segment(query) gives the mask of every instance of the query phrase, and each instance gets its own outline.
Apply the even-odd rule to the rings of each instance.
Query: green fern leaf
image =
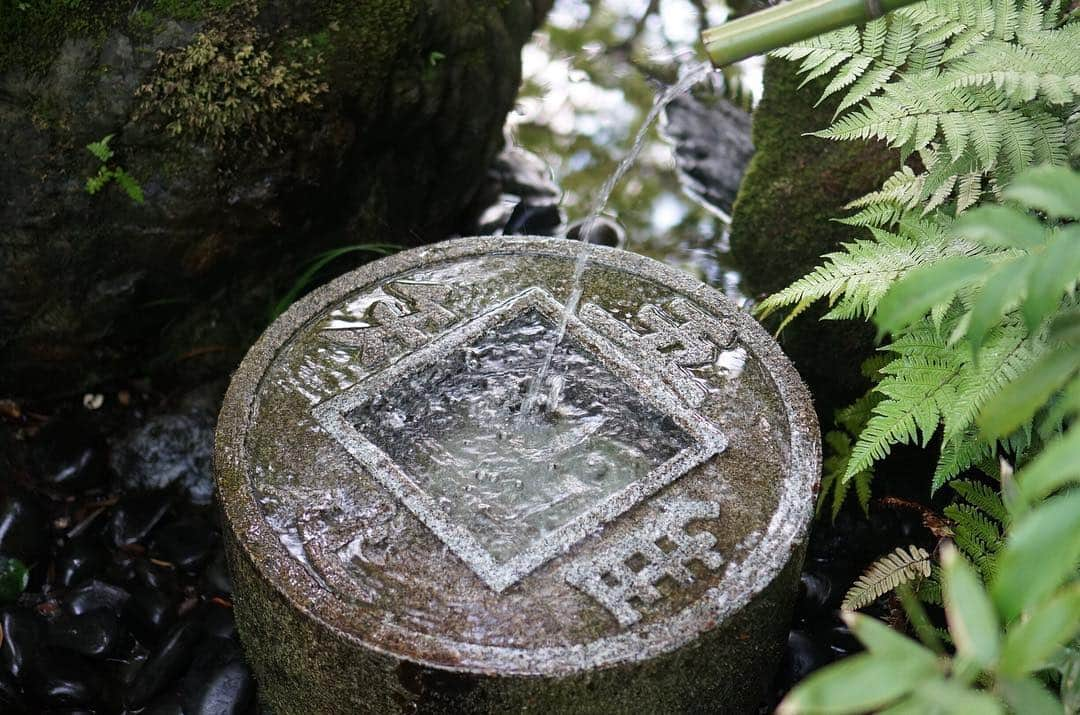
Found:
[[[109,161],[114,155],[113,151],[109,148],[109,144],[114,135],[110,134],[104,137],[100,140],[87,145],[86,149],[103,163]]]
[[[911,544],[906,550],[900,547],[872,563],[847,592],[841,605],[842,609],[848,611],[857,610],[866,606],[901,584],[913,582],[921,578],[928,578],[932,572],[929,553],[920,547]]]

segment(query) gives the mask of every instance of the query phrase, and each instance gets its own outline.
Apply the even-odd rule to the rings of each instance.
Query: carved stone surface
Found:
[[[220,420],[215,467],[229,528],[241,632],[271,704],[284,712],[488,711],[599,712],[743,711],[752,708],[781,649],[821,462],[816,426],[806,392],[777,347],[752,320],[711,289],[646,258],[555,239],[459,239],[383,259],[318,290],[277,321],[250,351],[231,386]],[[514,412],[551,345],[557,342],[543,388],[550,419],[525,427]],[[580,311],[561,322],[579,250],[588,253]]]

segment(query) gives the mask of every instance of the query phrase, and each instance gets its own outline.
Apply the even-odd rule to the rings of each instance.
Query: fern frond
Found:
[[[1000,495],[991,487],[983,483],[970,480],[957,480],[950,483],[950,487],[969,504],[991,517],[1004,526],[1008,526],[1010,519],[1009,514]]]
[[[930,577],[931,571],[930,555],[926,550],[911,544],[906,550],[900,547],[872,563],[847,592],[841,605],[842,610],[850,611],[865,607],[886,593],[893,590],[901,584],[912,582],[920,578]]]

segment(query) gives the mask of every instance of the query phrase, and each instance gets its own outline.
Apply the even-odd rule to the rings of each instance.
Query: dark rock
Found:
[[[341,241],[374,240],[377,235],[424,243],[457,231],[463,208],[476,191],[501,143],[501,130],[520,83],[520,51],[552,0],[428,3],[417,0],[362,2],[258,2],[258,13],[244,12],[249,3],[162,2],[135,14],[127,4],[82,3],[62,11],[8,12],[0,29],[0,144],[5,150],[5,171],[0,179],[0,254],[10,258],[0,271],[1,394],[39,394],[99,383],[108,376],[171,366],[223,375],[261,329],[272,285],[287,285],[309,258]],[[175,96],[208,85],[231,97],[241,78],[194,64],[170,73],[157,52],[183,53],[200,32],[213,49],[226,54],[253,45],[252,57],[272,56],[266,71],[286,67],[281,106],[273,109],[239,89],[239,98],[255,115],[250,124],[185,112],[137,92],[144,86],[168,87]],[[111,166],[120,166],[142,185],[146,202],[137,205],[114,183],[90,197],[83,186],[101,164],[82,147],[113,133]],[[297,99],[305,74],[320,86],[310,106]],[[325,43],[309,51],[296,44],[314,36]],[[239,68],[246,81],[259,72],[254,63]]]
[[[197,627],[191,622],[183,622],[175,626],[166,636],[158,647],[149,657],[136,676],[127,694],[127,702],[135,708],[148,702],[188,668],[200,634]]]
[[[539,204],[521,201],[513,210],[503,230],[505,235],[554,235],[563,222],[562,212],[556,204],[552,203]]]
[[[169,693],[156,699],[148,706],[144,710],[140,711],[140,715],[189,715],[183,709],[179,695],[174,693]]]
[[[182,702],[185,715],[235,715],[244,711],[250,702],[254,693],[254,682],[252,674],[244,661],[239,647],[234,641],[215,638],[211,638],[201,642],[199,651],[183,681],[182,692]]]
[[[204,520],[197,518],[188,518],[171,524],[160,529],[155,539],[152,551],[161,559],[170,562],[183,571],[194,571],[207,561],[218,538],[216,531]]]
[[[203,572],[202,581],[203,592],[208,595],[230,595],[232,591],[232,582],[227,567],[224,551],[219,549],[210,563]]]
[[[155,494],[129,496],[123,500],[115,509],[110,520],[110,533],[113,544],[117,546],[125,546],[143,541],[169,510],[171,502],[167,497]]]
[[[55,575],[55,582],[61,587],[66,588],[78,585],[84,581],[89,579],[106,565],[108,561],[108,556],[103,547],[90,538],[78,538],[70,541],[66,544],[56,558],[54,563]]]
[[[135,587],[125,610],[126,619],[133,631],[142,639],[153,640],[175,621],[179,599],[176,595],[140,585]]]
[[[115,612],[108,610],[97,610],[77,615],[63,613],[50,622],[48,628],[49,641],[52,646],[96,658],[101,658],[110,654],[115,648],[120,635],[119,617]]]
[[[208,604],[203,613],[201,620],[204,633],[208,636],[221,639],[235,639],[237,635],[235,619],[231,608],[227,608],[213,604]]]
[[[48,538],[47,531],[44,527],[45,517],[36,503],[30,497],[14,495],[8,497],[0,508],[0,552],[17,558],[29,565],[35,564],[46,553],[48,546]]]
[[[799,594],[795,609],[797,614],[804,615],[819,613],[829,608],[833,594],[832,582],[827,576],[810,571],[804,571],[800,579]]]
[[[102,440],[88,420],[64,417],[48,424],[34,439],[32,454],[35,473],[39,482],[48,486],[68,490],[79,490],[98,483],[103,474],[106,463]]]
[[[11,608],[0,612],[0,628],[3,634],[3,639],[0,643],[0,664],[6,672],[18,680],[24,678],[39,658],[42,639],[42,628],[40,622],[29,609]]]
[[[70,592],[65,600],[67,611],[71,614],[77,616],[103,609],[116,613],[120,612],[131,597],[130,593],[117,586],[97,580],[92,580],[84,585]]]
[[[156,415],[138,426],[113,446],[110,458],[111,466],[119,477],[119,486],[124,490],[157,491],[175,488],[184,493],[193,503],[208,504],[213,494],[213,481],[210,463],[213,446],[214,415],[202,410],[193,410],[185,413]]]
[[[676,167],[684,187],[691,196],[730,215],[743,176],[754,150],[751,138],[751,118],[748,112],[725,98],[712,84],[701,83],[695,92],[674,99],[665,110],[666,121],[662,128],[664,136],[673,142]],[[723,81],[715,73],[713,81]]]
[[[28,712],[26,708],[27,704],[17,684],[8,676],[4,674],[0,674],[0,712],[9,715],[21,715]]]
[[[788,644],[777,677],[777,683],[784,692],[811,673],[827,664],[830,660],[828,653],[813,640],[805,631],[794,630],[789,633]]]
[[[103,683],[97,671],[88,660],[73,653],[61,650],[47,650],[42,656],[30,680],[31,691],[45,704],[57,706],[74,706],[91,704],[97,699],[102,690]]]
[[[830,629],[826,635],[826,642],[829,649],[835,657],[843,657],[864,650],[861,644],[846,625],[840,624]]]
[[[625,230],[616,222],[603,216],[598,216],[589,229],[588,243],[611,247],[617,247],[625,243]],[[568,228],[566,238],[573,240],[582,240],[581,233],[587,220],[575,222]]]

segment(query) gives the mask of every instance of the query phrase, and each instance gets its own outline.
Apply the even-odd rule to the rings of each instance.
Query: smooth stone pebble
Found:
[[[148,706],[144,710],[140,711],[139,715],[187,715],[182,706],[179,696],[173,692],[156,699]]]
[[[506,235],[552,235],[562,223],[563,218],[559,207],[553,203],[538,204],[522,201],[515,206],[503,230]]]
[[[786,689],[812,672],[824,666],[830,661],[829,654],[815,642],[806,632],[798,630],[791,630],[789,634],[787,647],[782,660],[777,679]]]
[[[228,571],[224,550],[218,550],[203,573],[202,584],[204,593],[211,595],[231,595],[233,591],[232,581]]]
[[[234,615],[232,609],[212,604],[207,605],[201,620],[204,632],[209,636],[227,639],[235,639],[237,633]]]
[[[34,500],[24,496],[9,496],[0,507],[0,552],[19,559],[29,566],[33,565],[48,551],[48,538],[44,515]]]
[[[53,646],[92,657],[101,658],[112,652],[120,635],[119,619],[115,613],[108,610],[98,610],[79,615],[61,614],[48,624],[48,633],[50,642]]]
[[[154,552],[158,557],[175,565],[185,571],[194,571],[207,561],[217,540],[217,534],[209,524],[202,519],[192,518],[178,521],[160,529],[154,541]]]
[[[831,581],[827,576],[806,570],[801,576],[796,611],[800,613],[827,610],[829,606],[833,590]]]
[[[17,679],[24,678],[38,658],[43,632],[41,623],[29,609],[13,608],[0,612],[0,627],[3,633],[3,640],[0,644],[0,662],[6,672]]]
[[[44,653],[31,679],[31,689],[38,698],[48,704],[58,706],[68,706],[87,705],[96,700],[101,691],[102,684],[97,669],[79,655],[60,650],[51,650]]]
[[[125,613],[131,624],[141,638],[149,637],[153,639],[172,624],[175,620],[179,599],[167,593],[144,586],[137,586],[132,592],[132,598],[128,603]]]
[[[243,661],[240,649],[233,641],[214,638],[210,638],[203,641],[189,671],[184,679],[182,689],[182,702],[185,715],[232,715],[243,712],[249,704],[254,693],[254,679],[247,665]]]
[[[839,625],[830,629],[826,635],[825,639],[828,644],[829,649],[834,655],[834,657],[840,657],[852,654],[863,650],[863,646],[846,625]]]
[[[0,713],[12,715],[20,714],[26,712],[25,705],[25,697],[21,694],[18,686],[8,675],[0,675]]]
[[[200,637],[199,629],[191,622],[184,622],[174,626],[147,660],[136,676],[127,694],[127,702],[133,706],[141,706],[149,701],[186,670],[191,661],[194,648]]]
[[[625,239],[625,230],[617,223],[605,217],[601,216],[596,218],[590,229],[589,243],[602,246],[615,247],[622,245]],[[574,222],[567,230],[566,238],[573,240],[581,240],[581,234],[585,221]]]
[[[209,410],[196,409],[186,413],[158,415],[149,419],[126,435],[114,445],[110,455],[110,466],[120,478],[119,486],[124,490],[141,491],[180,490],[195,504],[209,504],[213,493],[213,481],[211,467],[215,418]]]
[[[109,532],[114,545],[121,546],[137,543],[144,540],[170,509],[171,500],[160,495],[150,494],[126,498],[114,511],[109,524]]]
[[[35,472],[39,481],[50,486],[68,490],[83,489],[96,483],[104,472],[105,460],[100,438],[92,427],[77,419],[61,418],[46,426],[38,435],[33,444],[32,457]]]
[[[65,605],[68,612],[76,616],[93,611],[104,609],[119,613],[131,597],[130,593],[124,589],[109,583],[94,579],[70,592],[65,600]]]
[[[56,583],[63,588],[69,588],[89,579],[104,567],[108,561],[108,556],[102,547],[88,539],[76,539],[71,541],[61,550],[54,563]]]

